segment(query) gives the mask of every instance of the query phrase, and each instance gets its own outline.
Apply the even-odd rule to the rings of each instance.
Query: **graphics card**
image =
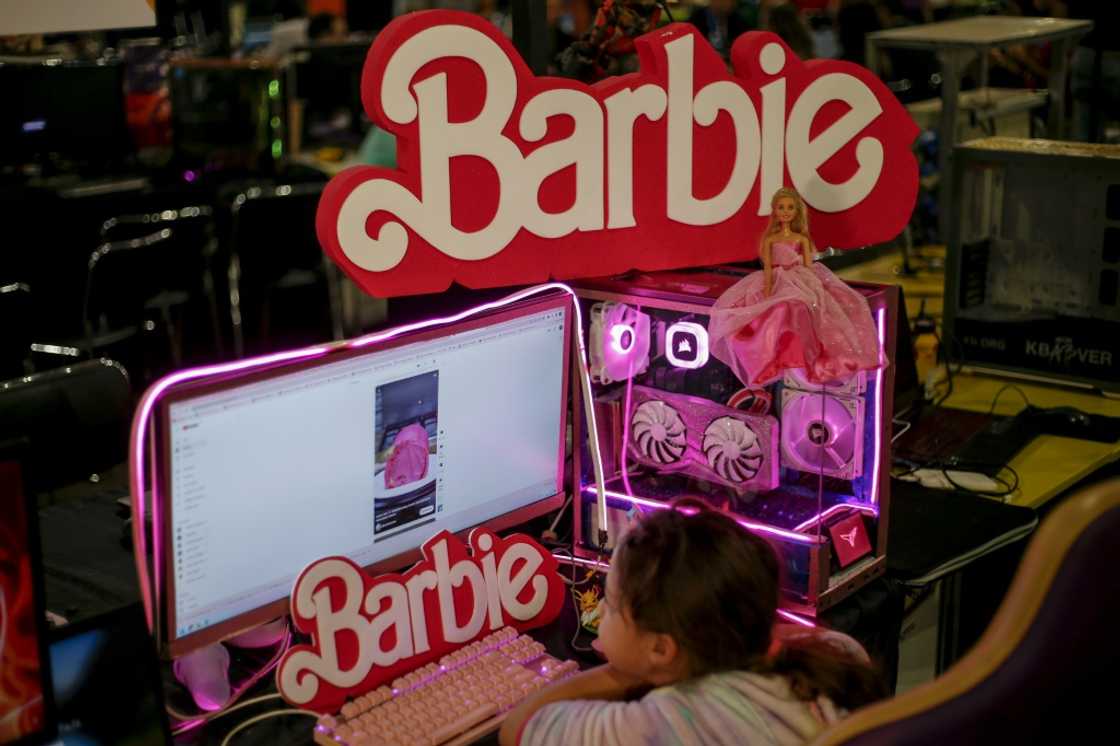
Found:
[[[742,490],[766,491],[778,485],[778,423],[773,417],[753,415],[702,398],[664,392],[643,386],[634,386],[631,396],[632,400],[629,416],[628,454],[635,461],[664,473],[680,472]]]
[[[864,422],[864,403],[862,398],[836,396],[785,388],[782,393],[781,420],[781,448],[783,465],[798,471],[851,480],[862,474]]]

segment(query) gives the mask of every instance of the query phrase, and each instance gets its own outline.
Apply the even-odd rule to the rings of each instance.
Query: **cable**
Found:
[[[571,503],[573,498],[572,494],[569,494],[564,503],[551,523],[545,533],[551,534],[555,537],[556,536],[555,531],[556,527]]]
[[[169,704],[166,708],[168,713],[179,720],[186,721],[179,727],[173,729],[173,734],[184,732],[202,723],[210,721],[244,708],[268,700],[282,698],[278,692],[253,698],[233,705],[222,710],[211,713],[207,715],[195,716],[186,715],[178,712]]]
[[[988,410],[987,415],[991,416],[1002,394],[1009,389],[1015,390],[1020,396],[1027,407],[1033,406],[1023,390],[1018,385],[1009,383],[1003,386],[995,395]]]
[[[287,715],[298,715],[311,717],[317,719],[319,715],[310,711],[298,709],[281,709],[262,714],[249,719],[239,724],[228,733],[221,743],[221,746],[227,746],[237,733],[253,724],[269,718]]]
[[[969,488],[959,484],[950,477],[948,467],[942,467],[940,470],[945,478],[956,490],[985,497],[999,498],[1005,502],[1007,497],[1016,492],[1020,483],[1020,478],[1017,471],[1009,465],[1002,465],[1002,469],[1011,472],[1014,482],[1008,482],[1000,478],[998,474],[989,477],[1006,488],[1003,492],[994,492]],[[959,468],[955,471],[965,471]]]
[[[893,434],[891,441],[892,445],[896,441],[903,435],[910,430],[914,423],[892,419],[892,424],[903,426],[901,430]]]
[[[286,623],[283,642],[278,644],[276,653],[268,660],[262,668],[233,690],[230,700],[225,707],[216,711],[192,716],[177,712],[170,706],[166,706],[167,712],[177,719],[182,721],[175,732],[182,732],[188,730],[240,708],[245,705],[261,700],[250,700],[244,703],[238,703],[239,698],[266,675],[273,670],[290,647],[292,640],[292,634],[290,626]]]

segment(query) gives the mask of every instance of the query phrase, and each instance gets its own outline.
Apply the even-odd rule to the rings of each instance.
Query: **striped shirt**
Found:
[[[845,713],[826,699],[806,702],[793,697],[785,677],[742,672],[724,672],[653,690],[637,701],[617,702],[578,700],[553,703],[542,708],[527,721],[520,734],[519,746],[535,746],[593,744],[597,746],[692,746],[725,744],[739,746],[803,744]]]

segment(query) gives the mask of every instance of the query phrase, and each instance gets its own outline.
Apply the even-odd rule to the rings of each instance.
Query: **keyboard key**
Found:
[[[326,715],[319,718],[313,731],[315,742],[323,746],[379,746],[389,744],[438,746],[469,731],[471,739],[496,730],[506,712],[550,683],[578,671],[575,661],[561,661],[546,655],[543,645],[508,628],[504,628],[399,678],[391,684],[364,693],[343,705],[337,716]]]

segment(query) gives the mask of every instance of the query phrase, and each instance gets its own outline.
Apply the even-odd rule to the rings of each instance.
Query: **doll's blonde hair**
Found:
[[[796,190],[788,187],[781,187],[774,194],[771,200],[771,208],[769,222],[764,235],[778,233],[781,229],[775,214],[776,203],[780,198],[787,197],[794,200],[796,207],[796,211],[790,226],[791,231],[809,237],[809,221],[807,209],[804,201]]]

